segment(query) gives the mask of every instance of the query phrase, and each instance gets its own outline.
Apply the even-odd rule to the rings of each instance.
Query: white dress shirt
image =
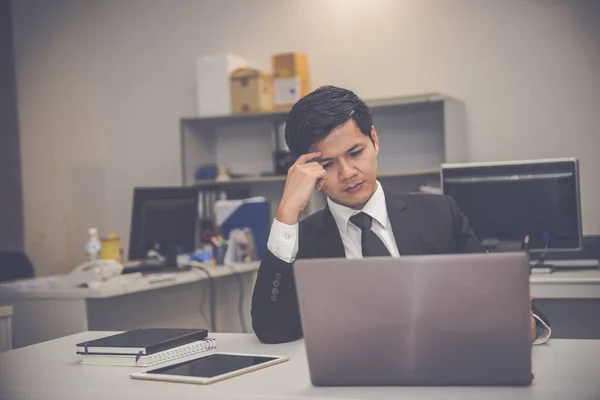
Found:
[[[361,230],[349,220],[353,215],[363,212],[373,217],[372,230],[383,242],[393,258],[400,256],[388,215],[384,191],[377,181],[377,189],[362,210],[357,210],[335,203],[328,197],[327,202],[337,226],[344,246],[346,258],[353,259],[362,258]],[[298,250],[298,224],[288,225],[274,219],[268,240],[267,249],[280,260],[291,263],[295,260]],[[546,342],[551,334],[551,329],[534,313],[534,318],[542,324],[543,331],[532,344],[541,344]]]
[[[372,230],[383,242],[392,256],[396,258],[400,256],[388,216],[385,198],[381,185],[377,181],[377,189],[362,210],[357,210],[338,204],[327,198],[328,205],[338,228],[344,246],[346,258],[353,259],[362,258],[361,229],[348,220],[354,215],[363,212],[373,217]],[[269,251],[282,260],[290,263],[294,261],[298,250],[298,223],[291,226],[280,222],[275,219],[272,226],[267,245]]]

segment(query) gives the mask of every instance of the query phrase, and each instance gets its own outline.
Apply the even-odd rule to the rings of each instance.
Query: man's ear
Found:
[[[379,143],[377,134],[375,129],[373,125],[371,128],[371,139],[374,145],[376,155],[378,155],[379,151]]]

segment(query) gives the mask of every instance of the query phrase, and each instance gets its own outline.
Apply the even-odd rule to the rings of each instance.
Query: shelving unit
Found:
[[[286,175],[275,175],[273,176],[256,176],[232,179],[227,181],[207,180],[196,180],[191,186],[202,188],[223,188],[240,185],[256,184],[278,182],[285,182],[286,178]],[[390,178],[413,177],[435,175],[439,173],[439,169],[424,169],[422,170],[407,171],[394,173],[387,173],[379,174],[380,179]]]
[[[286,176],[273,176],[274,166],[273,151],[283,148],[283,133],[288,111],[272,111],[274,112],[180,119],[182,185],[213,191],[246,188],[252,196],[261,195],[267,197],[275,210],[283,189]],[[468,162],[465,138],[465,117],[464,104],[459,100],[436,93],[428,93],[420,95],[367,100],[380,141],[379,168],[380,178],[388,189],[398,192],[405,192],[415,189],[419,182],[439,180],[439,165],[445,162]],[[196,181],[193,176],[198,167],[207,163],[228,167],[233,174],[247,175],[247,177],[223,181],[206,180]],[[323,207],[323,197],[316,194],[309,204],[308,214]]]

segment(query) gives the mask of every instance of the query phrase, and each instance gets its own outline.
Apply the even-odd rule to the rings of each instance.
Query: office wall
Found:
[[[0,0],[0,250],[23,250],[24,245],[23,226],[21,172],[18,117],[17,110],[16,83],[14,63],[11,12],[10,0]]]
[[[365,98],[404,95],[435,91],[461,98],[467,105],[469,152],[473,161],[575,156],[581,159],[584,232],[600,234],[600,182],[594,174],[600,171],[600,2],[592,0],[514,0],[492,1],[470,0],[305,0],[285,1],[115,0],[93,1],[61,0],[14,0],[13,9],[22,145],[26,246],[41,273],[66,272],[82,259],[87,226],[128,236],[132,187],[139,185],[164,185],[180,183],[178,118],[196,114],[194,60],[200,55],[230,52],[247,57],[257,65],[269,68],[271,53],[293,50],[309,53],[313,87],[333,83],[353,89]]]

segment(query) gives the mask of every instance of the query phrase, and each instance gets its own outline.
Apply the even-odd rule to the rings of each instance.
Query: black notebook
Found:
[[[135,355],[139,356],[144,355],[149,355],[193,342],[205,339],[208,334],[207,329],[183,329],[161,328],[143,328],[129,331],[122,333],[86,342],[77,343],[77,354],[120,354]]]

